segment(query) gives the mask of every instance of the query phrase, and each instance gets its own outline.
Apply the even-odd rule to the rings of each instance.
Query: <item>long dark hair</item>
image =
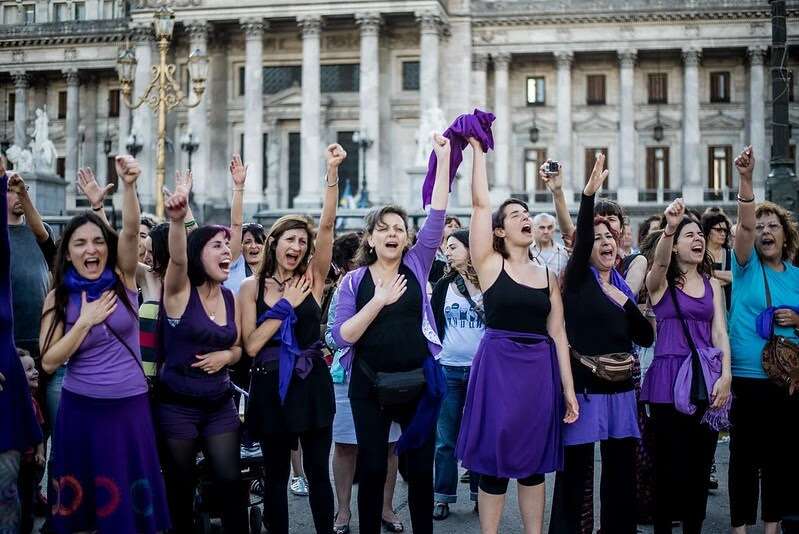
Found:
[[[685,276],[678,265],[676,252],[672,246],[670,262],[666,275],[667,283],[671,286],[682,287],[685,281]],[[705,240],[705,251],[703,260],[697,267],[698,273],[704,277],[711,277],[713,273],[713,258],[708,249]],[[701,231],[701,225],[697,220],[690,216],[686,215],[682,219],[675,230],[674,243],[676,244],[684,227],[689,224],[696,224]]]
[[[492,215],[492,232],[497,229],[504,228],[504,224],[506,217],[505,208],[514,204],[522,207],[529,213],[529,209],[527,204],[521,200],[513,198],[509,198],[502,202],[496,211]],[[509,254],[505,246],[504,239],[494,234],[492,242],[494,251],[498,252],[505,259],[509,258]]]
[[[202,285],[209,279],[202,262],[202,251],[206,244],[215,236],[220,233],[224,233],[226,239],[230,239],[230,232],[228,228],[220,225],[207,225],[199,228],[189,234],[187,242],[187,272],[190,283],[193,287],[198,287]]]
[[[466,271],[464,277],[470,281],[474,286],[480,289],[479,278],[472,262],[470,252],[467,260]],[[446,239],[453,238],[459,241],[468,251],[470,250],[469,241],[469,230],[461,229],[454,232]],[[460,272],[456,269],[452,268],[448,261],[445,269],[445,273],[444,277],[452,281]]]
[[[285,232],[297,229],[303,230],[307,233],[308,241],[308,247],[306,253],[300,261],[294,272],[295,275],[301,275],[306,272],[310,259],[314,252],[315,246],[315,232],[311,219],[305,216],[297,214],[282,216],[271,227],[266,237],[266,245],[258,272],[258,288],[263,287],[267,278],[273,276],[277,268],[276,248],[279,240]]]
[[[721,211],[708,211],[702,215],[701,222],[701,228],[707,240],[713,227],[722,222],[726,227],[726,236],[723,248],[730,248],[730,235],[731,223],[728,217]]]
[[[411,235],[409,227],[407,211],[398,205],[387,205],[380,208],[377,208],[368,213],[365,219],[364,231],[358,251],[355,258],[355,263],[357,267],[373,265],[377,260],[377,254],[369,244],[368,240],[370,235],[374,232],[377,226],[387,214],[393,214],[397,215],[403,220],[408,238],[406,243],[410,244],[411,240]],[[404,254],[408,249],[408,244],[402,253]]]
[[[151,240],[152,258],[152,271],[162,280],[165,276],[170,257],[168,243],[169,223],[159,223],[150,230],[149,236]]]
[[[592,228],[599,225],[604,225],[611,234],[618,247],[620,246],[620,242],[621,234],[612,228],[610,220],[606,216],[598,215],[594,215]],[[574,279],[573,273],[576,269],[587,268],[576,264],[575,256],[571,255],[567,263],[564,273],[563,281],[561,290],[565,291],[566,286]],[[579,237],[577,237],[575,231],[575,236],[574,247],[579,246]],[[618,268],[618,254],[613,268]],[[593,230],[592,232],[592,243],[595,239]],[[590,266],[590,256],[588,262]]]
[[[68,267],[72,267],[72,262],[67,259],[69,251],[69,243],[76,230],[86,224],[93,224],[99,228],[103,236],[108,250],[106,263],[106,267],[115,272],[117,264],[118,234],[95,214],[89,210],[72,218],[65,227],[61,237],[55,258],[53,273],[53,278],[50,289],[54,291],[54,302],[51,308],[43,310],[42,318],[50,313],[54,313],[54,318],[46,334],[42,352],[43,355],[49,348],[57,326],[66,324],[66,312],[69,301],[69,293],[64,281]],[[115,280],[112,288],[119,300],[132,315],[132,319],[136,320],[137,314],[129,301],[123,281],[115,274]]]

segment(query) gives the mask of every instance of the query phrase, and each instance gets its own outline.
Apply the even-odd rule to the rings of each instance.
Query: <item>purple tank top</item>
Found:
[[[714,312],[713,289],[708,279],[704,278],[704,295],[699,298],[691,297],[678,288],[675,292],[682,312],[695,345],[699,349],[712,347],[711,327]],[[654,357],[674,355],[688,356],[691,351],[687,341],[670,292],[668,289],[659,302],[653,308],[657,322],[657,337],[655,348]]]
[[[225,326],[220,326],[208,316],[204,309],[196,287],[192,286],[188,303],[182,316],[176,324],[167,319],[162,322],[161,329],[165,359],[160,378],[161,382],[171,390],[182,395],[201,396],[207,399],[217,398],[227,393],[231,387],[227,367],[222,368],[219,372],[210,375],[204,371],[190,366],[198,361],[196,355],[230,349],[235,343],[238,335],[235,320],[235,300],[232,292],[223,286],[221,289],[225,304],[227,321]],[[162,317],[167,317],[162,304],[161,311]]]
[[[94,398],[115,399],[135,396],[148,392],[148,387],[141,368],[138,319],[122,302],[118,302],[115,310],[103,323],[92,327],[81,344],[67,363],[63,387],[70,392]],[[70,295],[66,311],[65,334],[73,327],[80,314],[81,298],[79,294]],[[137,304],[137,293],[127,288],[126,295],[131,306],[135,311]]]

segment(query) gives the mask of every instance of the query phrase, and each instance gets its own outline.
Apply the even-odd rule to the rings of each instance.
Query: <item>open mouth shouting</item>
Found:
[[[221,271],[226,274],[229,274],[230,270],[230,266],[231,264],[230,260],[223,260],[218,264]]]
[[[83,265],[86,271],[89,276],[95,275],[99,275],[101,272],[101,263],[99,257],[89,257],[84,260]]]
[[[526,223],[522,226],[521,230],[524,235],[532,235],[532,226],[530,223]]]
[[[395,250],[399,249],[399,242],[395,240],[387,240],[385,243],[386,248],[390,250]]]
[[[701,258],[704,254],[705,250],[705,246],[703,242],[699,241],[697,241],[692,244],[690,251],[691,250],[692,255],[698,256]]]
[[[615,253],[613,249],[610,245],[605,245],[600,250],[600,256],[605,262],[612,263],[615,259]]]
[[[299,263],[300,257],[299,253],[291,251],[287,251],[285,256],[288,264],[290,265],[288,266],[294,267]]]

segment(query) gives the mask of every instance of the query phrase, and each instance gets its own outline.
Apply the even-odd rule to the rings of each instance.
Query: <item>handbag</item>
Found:
[[[684,335],[689,345],[691,352],[691,379],[689,399],[694,406],[705,406],[709,404],[709,397],[698,350],[693,340],[678,301],[675,287],[669,284],[669,291],[682,327]],[[675,384],[675,393],[681,386],[681,384]]]
[[[595,355],[589,356],[578,353],[575,349],[571,348],[570,350],[572,357],[598,377],[609,382],[621,382],[629,380],[632,378],[635,357],[631,354],[626,352]]]
[[[363,359],[359,359],[359,364],[364,373],[372,383],[381,406],[390,406],[403,404],[415,401],[419,398],[426,385],[423,368],[419,368],[408,371],[398,372],[374,372]]]
[[[782,336],[775,335],[773,321],[770,326],[770,336],[762,352],[762,365],[765,372],[770,379],[779,385],[790,388],[794,380],[799,380],[799,346],[793,343]],[[772,304],[770,290],[764,266],[761,261],[761,266],[765,287],[767,308],[771,308]]]

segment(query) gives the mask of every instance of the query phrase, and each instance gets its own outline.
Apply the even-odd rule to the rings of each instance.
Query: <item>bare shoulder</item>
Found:
[[[256,291],[257,283],[257,279],[254,275],[246,278],[241,284],[239,289],[239,293],[240,298],[245,298],[253,299]]]
[[[709,281],[712,289],[714,293],[714,296],[721,295],[723,290],[719,280],[715,278],[710,278]]]

